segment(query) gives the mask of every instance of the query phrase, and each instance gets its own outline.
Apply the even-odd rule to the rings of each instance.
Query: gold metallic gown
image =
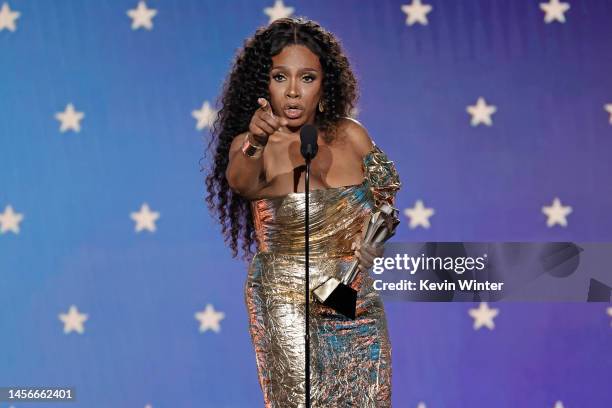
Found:
[[[255,352],[259,380],[266,408],[296,408],[305,406],[305,356],[304,352],[305,312],[304,220],[305,210],[305,193],[290,193],[279,197],[258,199],[251,202],[258,249],[249,266],[244,292],[249,318],[249,329]],[[356,319],[352,320],[317,302],[311,292],[310,299],[310,320],[311,404],[313,408],[347,407],[374,408],[391,406],[391,351],[384,308],[378,292],[373,289],[371,275],[359,272],[351,286],[358,291]],[[354,258],[354,252],[351,248],[370,212],[384,202],[393,205],[395,193],[401,185],[394,165],[378,147],[374,147],[363,159],[364,178],[361,184],[310,191],[310,290],[321,284],[326,276],[334,276],[339,279],[342,272],[347,269]]]

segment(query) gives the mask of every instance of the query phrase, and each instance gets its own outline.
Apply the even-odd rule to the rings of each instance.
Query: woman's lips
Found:
[[[302,109],[293,108],[289,108],[284,110],[286,116],[291,119],[295,119],[301,116],[302,114]]]

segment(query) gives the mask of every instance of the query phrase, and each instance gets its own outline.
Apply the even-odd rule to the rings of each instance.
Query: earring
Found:
[[[320,112],[324,112],[324,109],[321,101],[319,101],[318,106],[318,108]]]

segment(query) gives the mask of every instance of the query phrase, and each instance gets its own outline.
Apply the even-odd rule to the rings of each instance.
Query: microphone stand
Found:
[[[310,167],[311,161],[316,155],[318,150],[317,137],[317,131],[316,127],[310,124],[305,124],[300,131],[300,143],[301,141],[300,152],[305,160],[306,165],[305,176],[305,400],[305,404],[306,408],[311,408],[310,393],[310,332],[309,327],[310,323],[309,316],[310,299],[309,276],[309,203],[309,187]]]
[[[310,345],[309,322],[309,291],[310,293],[309,286],[309,185],[310,163],[310,158],[306,156],[305,187],[305,296],[306,300],[305,309],[305,390],[306,408],[310,408]]]

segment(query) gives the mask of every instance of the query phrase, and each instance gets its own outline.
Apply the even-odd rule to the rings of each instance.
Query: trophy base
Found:
[[[323,304],[332,308],[347,317],[354,320],[356,313],[356,307],[357,291],[349,286],[342,283],[339,283],[338,285],[325,300]]]

